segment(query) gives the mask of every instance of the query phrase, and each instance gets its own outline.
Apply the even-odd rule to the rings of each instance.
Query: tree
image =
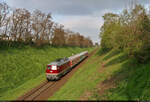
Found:
[[[62,25],[55,24],[54,29],[53,27],[53,32],[52,45],[58,46],[62,46],[65,45],[65,41],[66,43],[65,38],[65,34],[66,34],[64,30],[64,26]]]
[[[3,40],[7,38],[9,39],[7,33],[7,32],[8,28],[7,30],[9,21],[10,20],[8,16],[9,14],[10,9],[8,5],[5,3],[0,3],[0,31],[1,39],[3,39]]]
[[[53,22],[51,21],[51,17],[52,18],[50,13],[47,14],[47,15],[38,10],[35,10],[33,14],[32,15],[32,27],[34,35],[34,40],[37,45],[37,46],[41,46],[43,44],[50,43],[52,35],[52,30]]]

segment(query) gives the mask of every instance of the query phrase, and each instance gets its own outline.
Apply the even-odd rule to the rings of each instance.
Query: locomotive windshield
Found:
[[[50,69],[51,67],[52,66],[48,66],[47,69]]]

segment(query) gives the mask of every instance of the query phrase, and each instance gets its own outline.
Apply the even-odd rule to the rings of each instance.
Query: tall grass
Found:
[[[121,65],[121,70],[113,75],[114,76],[126,76],[118,83],[116,88],[108,90],[109,94],[107,93],[104,94],[107,96],[107,99],[112,100],[150,100],[150,92],[149,94],[150,90],[150,62],[144,64],[140,64],[135,61],[136,60],[131,59],[129,60],[125,63]]]
[[[114,67],[119,69],[115,72],[111,73],[111,78],[114,78],[114,81],[116,85],[115,88],[111,88],[107,90],[106,89],[104,93],[103,91],[103,95],[99,95],[98,90],[96,87],[97,92],[95,91],[91,97],[88,99],[101,100],[150,100],[150,79],[150,61],[144,64],[140,64],[137,59],[133,58],[128,59],[125,53],[114,53],[114,50],[113,50],[109,52],[108,52],[103,59],[103,61],[105,64],[105,68],[112,70]],[[104,81],[100,82],[101,83]],[[119,81],[118,79],[119,77]]]

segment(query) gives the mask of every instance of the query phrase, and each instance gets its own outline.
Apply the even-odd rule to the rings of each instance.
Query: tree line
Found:
[[[5,3],[0,3],[0,45],[11,46],[12,46],[17,43],[33,44],[37,46],[40,46],[48,44],[48,45],[61,46],[72,46],[89,47],[93,46],[92,40],[88,37],[85,37],[79,33],[76,33],[68,29],[65,29],[63,25],[53,22],[52,19],[51,13],[45,14],[47,13],[44,13],[39,10],[35,10],[32,12],[29,11],[25,9],[20,8],[14,9],[13,10]]]
[[[102,25],[100,34],[101,40],[101,46],[103,51],[109,51],[113,49],[119,50],[125,52],[129,57],[133,57],[137,59],[141,62],[144,62],[150,59],[150,10],[147,9],[143,6],[139,4],[135,4],[132,8],[128,9],[124,9],[120,14],[111,13],[107,13],[103,16],[104,22],[103,27]]]

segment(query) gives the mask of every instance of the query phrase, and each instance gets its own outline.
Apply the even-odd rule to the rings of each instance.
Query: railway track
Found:
[[[85,63],[87,59],[94,54],[97,50],[96,48],[95,50],[90,53],[89,56],[89,57],[88,57],[77,65],[75,67],[77,68],[73,68],[71,71],[71,72],[68,73],[64,76],[58,81],[45,81],[41,84],[35,88],[30,91],[26,93],[22,96],[17,99],[20,100],[29,101],[40,100],[45,100],[49,98],[51,96],[64,85],[73,74],[77,69],[81,67],[81,65]]]
[[[36,88],[36,90],[34,90],[29,93],[22,98],[22,100],[32,100],[33,101],[34,100],[39,96],[45,91],[49,88],[54,86],[56,83],[57,82],[49,82],[48,81],[44,82],[39,88]]]

